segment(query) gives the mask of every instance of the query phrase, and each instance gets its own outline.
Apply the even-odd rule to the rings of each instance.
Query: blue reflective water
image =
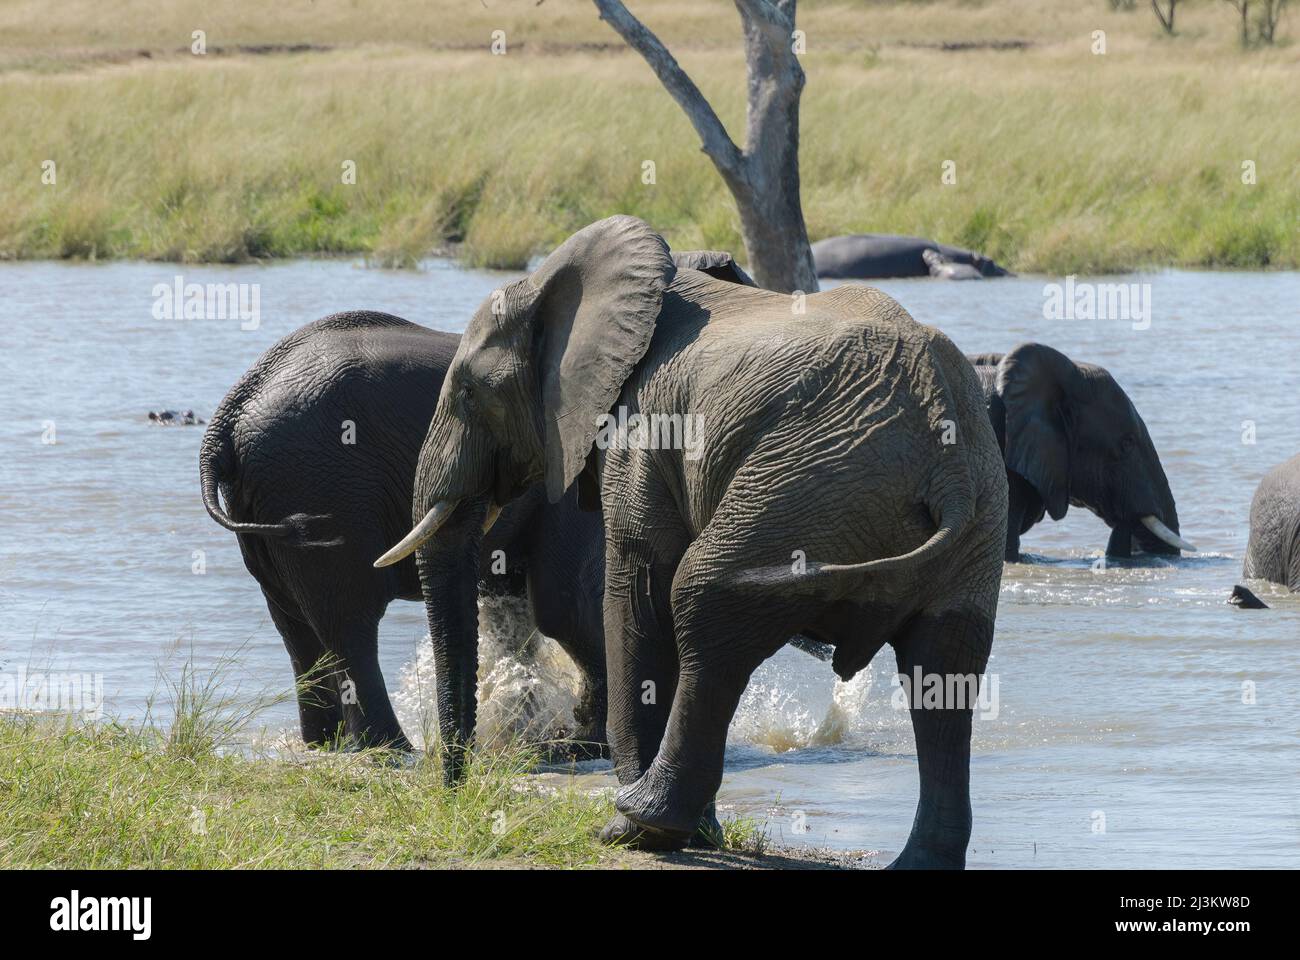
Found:
[[[1083,510],[1034,529],[1022,545],[1046,562],[1006,567],[991,672],[997,683],[996,714],[976,722],[972,775],[975,828],[970,860],[977,866],[1300,866],[1300,600],[1264,589],[1274,610],[1248,614],[1223,603],[1240,572],[1250,498],[1261,474],[1300,449],[1294,392],[1300,377],[1300,275],[1175,272],[1106,280],[1150,284],[1151,323],[1044,319],[1044,277],[957,284],[922,280],[879,283],[919,320],[939,326],[968,352],[1002,350],[1032,338],[1109,368],[1145,416],[1177,498],[1184,535],[1202,547],[1200,555],[1154,566],[1093,568],[1108,531]],[[347,308],[378,309],[442,329],[459,330],[480,300],[506,276],[431,262],[419,273],[369,270],[341,260],[253,266],[0,264],[0,671],[52,668],[103,674],[109,712],[139,717],[164,674],[190,658],[202,669],[238,649],[241,667],[230,683],[286,688],[289,663],[232,536],[207,518],[197,496],[197,450],[202,428],[152,427],[146,411],[171,406],[207,416],[236,378],[275,340],[312,318]],[[722,807],[766,820],[778,839],[872,850],[884,861],[899,849],[909,829],[918,786],[907,715],[890,706],[892,658],[887,650],[851,684],[837,685],[827,665],[787,649],[758,671],[733,726]],[[187,282],[258,284],[261,316],[256,330],[232,320],[154,318],[155,287],[179,275]],[[418,605],[397,603],[382,625],[381,659],[392,690],[418,650],[425,630]],[[292,728],[294,711],[286,704],[265,716],[267,724]]]

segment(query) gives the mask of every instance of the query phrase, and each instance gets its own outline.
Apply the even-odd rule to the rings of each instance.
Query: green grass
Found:
[[[275,758],[250,751],[249,727],[262,710],[293,695],[240,689],[237,650],[201,674],[188,659],[174,673],[161,672],[161,686],[142,723],[92,722],[51,714],[0,714],[0,868],[250,868],[471,867],[499,864],[568,867],[624,865],[630,854],[600,844],[595,834],[614,812],[610,794],[537,781],[538,747],[517,742],[475,752],[461,785],[445,787],[437,751],[398,763],[388,751],[283,751]],[[726,851],[761,858],[769,844],[765,825],[741,817],[723,822]]]
[[[736,210],[687,121],[638,57],[627,51],[588,5],[355,3],[292,17],[240,0],[209,16],[187,2],[159,11],[133,0],[109,22],[82,3],[40,14],[29,0],[0,0],[0,94],[1,258],[135,258],[224,262],[307,255],[362,254],[381,265],[406,265],[450,245],[472,265],[518,268],[584,223],[619,211],[643,216],[679,247],[740,248]],[[801,149],[805,214],[812,238],[862,230],[915,233],[979,248],[1017,270],[1088,273],[1156,266],[1271,268],[1300,267],[1300,126],[1286,122],[1300,94],[1300,51],[1293,45],[1243,52],[1215,3],[1180,5],[1181,37],[1162,39],[1150,10],[1112,13],[1101,0],[1061,9],[1027,0],[803,5],[799,24],[808,32]],[[668,40],[736,138],[743,138],[744,76],[735,11],[720,0],[645,0],[633,7]],[[321,53],[193,56],[182,51],[197,25],[207,26],[211,46],[302,41],[323,45]],[[1026,38],[1029,49],[944,52],[935,45],[948,40]],[[492,57],[486,39],[498,25],[507,31],[510,53]],[[1088,47],[1092,29],[1107,30],[1108,54],[1095,57]],[[957,185],[940,183],[943,161],[956,162]],[[41,163],[57,162],[57,184],[41,183]],[[1258,183],[1241,183],[1241,162],[1254,161]],[[656,184],[640,182],[645,159],[656,162]],[[356,162],[356,184],[342,183],[343,161]]]
[[[422,761],[406,770],[385,763],[382,754],[322,754],[300,761],[252,759],[238,754],[170,748],[165,740],[117,724],[87,725],[10,718],[0,728],[0,868],[340,868],[410,866],[474,866],[501,860],[567,867],[591,865],[619,856],[591,836],[611,813],[610,800],[564,789],[552,794],[520,786],[536,758],[525,749],[476,756],[460,789],[445,789],[436,762]]]

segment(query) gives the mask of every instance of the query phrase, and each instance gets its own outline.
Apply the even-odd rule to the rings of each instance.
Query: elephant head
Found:
[[[444,525],[463,523],[468,511],[486,512],[487,526],[502,506],[541,479],[551,502],[556,502],[584,469],[603,415],[614,405],[624,383],[649,346],[664,294],[676,270],[664,240],[639,219],[620,215],[592,224],[570,237],[529,276],[494,292],[472,317],[449,369],[417,463],[413,531],[375,563],[382,567],[396,562],[427,544]],[[452,675],[438,678],[442,743],[453,751],[463,748],[474,726],[473,691],[478,651],[438,651],[439,637],[434,637],[436,663]],[[441,701],[444,690],[451,694],[452,706],[444,711]]]
[[[1027,342],[1004,356],[998,364],[995,391],[1005,409],[1004,454],[1008,470],[1026,480],[1041,498],[1043,508],[1055,520],[1062,519],[1071,503],[1092,511],[1112,529],[1107,555],[1128,556],[1133,540],[1147,552],[1172,554],[1196,548],[1178,536],[1179,526],[1174,498],[1148,430],[1127,394],[1103,367],[1075,362],[1048,346]]]

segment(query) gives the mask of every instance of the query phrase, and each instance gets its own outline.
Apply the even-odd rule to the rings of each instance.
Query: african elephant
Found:
[[[859,234],[827,238],[811,245],[817,277],[836,279],[871,279],[932,276],[953,279],[1006,276],[1009,272],[981,254],[917,237],[877,234]]]
[[[1268,472],[1257,487],[1250,509],[1250,529],[1242,576],[1283,584],[1293,591],[1300,591],[1300,453]]]
[[[620,788],[605,840],[666,849],[684,845],[720,786],[727,728],[752,671],[797,632],[832,645],[835,673],[849,679],[889,642],[904,676],[961,678],[972,697],[991,650],[1006,523],[1006,475],[973,369],[944,335],[914,322],[895,302],[875,289],[852,285],[806,297],[806,310],[796,313],[789,297],[675,267],[664,240],[639,219],[619,215],[593,224],[570,237],[529,276],[497,291],[473,316],[443,385],[416,473],[416,526],[377,565],[435,547],[444,530],[473,522],[542,478],[553,501],[576,481],[583,501],[601,503],[606,539],[604,614],[609,703],[607,729]],[[910,836],[895,865],[963,866],[971,827],[969,760],[972,703],[963,696],[922,704],[919,688],[911,710],[919,760],[920,798]],[[948,424],[956,424],[958,443],[942,442]]]
[[[572,492],[549,505],[540,487],[517,500],[487,537],[475,526],[460,526],[426,553],[423,584],[413,561],[375,571],[372,558],[409,526],[416,462],[441,384],[461,337],[427,329],[383,313],[351,311],[316,320],[279,341],[236,383],[211,419],[199,456],[203,500],[212,519],[237,534],[244,562],[262,588],[273,621],[284,640],[296,677],[306,679],[328,653],[332,666],[298,702],[303,739],[309,744],[385,745],[410,749],[389,701],[377,655],[377,626],[392,599],[425,600],[440,684],[446,680],[451,652],[477,658],[479,556],[504,562],[483,564],[482,590],[528,597],[538,629],[557,640],[580,668],[585,682],[575,738],[597,750],[604,740],[604,661],[600,595],[603,588],[603,530],[598,516],[579,510]],[[217,500],[218,485],[228,510]]]
[[[1134,543],[1145,552],[1178,555],[1180,550],[1195,551],[1195,547],[1180,537],[1175,502],[1157,452],[1144,423],[1128,396],[1103,367],[1074,362],[1048,345],[1025,342],[1006,354],[987,353],[969,356],[983,386],[989,416],[1005,458],[1009,492],[1009,511],[1005,559],[1012,562],[1020,559],[1020,537],[1047,514],[1060,521],[1071,504],[1088,509],[1112,528],[1105,555],[1130,558]]]

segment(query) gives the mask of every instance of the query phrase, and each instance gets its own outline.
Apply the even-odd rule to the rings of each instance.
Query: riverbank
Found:
[[[217,16],[185,2],[160,13],[134,1],[103,28],[22,2],[8,8],[0,59],[0,161],[9,189],[0,216],[0,258],[133,258],[219,263],[318,254],[363,254],[381,266],[405,266],[452,243],[470,265],[516,268],[588,221],[619,211],[640,215],[662,229],[674,247],[740,248],[734,208],[689,124],[648,69],[587,6],[521,4],[502,9],[414,4],[266,11],[241,0]],[[917,233],[976,248],[1020,271],[1095,273],[1155,266],[1265,268],[1300,267],[1299,128],[1282,122],[1298,95],[1296,46],[1243,52],[1209,5],[1180,10],[1182,37],[1164,39],[1149,11],[1043,11],[1020,0],[992,0],[985,4],[804,5],[798,20],[807,42],[801,152],[805,214],[813,238],[857,231]],[[658,0],[636,8],[673,48],[737,139],[743,137],[744,87],[737,18],[731,3]],[[494,28],[504,30],[505,55],[489,50]],[[1106,54],[1093,53],[1092,30],[1106,31]],[[192,32],[202,26],[206,53],[192,54]]]
[[[91,725],[12,715],[0,721],[0,868],[196,868],[451,868],[838,869],[861,865],[860,855],[770,846],[763,827],[750,821],[727,821],[725,850],[658,855],[607,848],[593,836],[613,811],[609,795],[554,786],[555,776],[543,783],[531,777],[536,755],[522,748],[478,755],[463,785],[454,791],[444,787],[435,760],[396,768],[379,754],[298,754],[289,759],[258,758],[227,751],[192,724],[180,724],[167,733],[109,723]]]

